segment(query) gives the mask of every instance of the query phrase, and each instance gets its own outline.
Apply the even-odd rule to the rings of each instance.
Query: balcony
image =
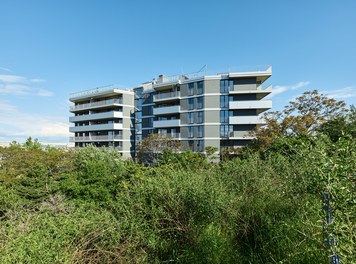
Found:
[[[109,130],[113,130],[122,129],[123,127],[124,126],[120,123],[111,123],[109,124],[99,124],[95,125],[79,126],[70,127],[69,130],[69,131],[74,133],[77,132],[85,132],[94,131]]]
[[[249,140],[255,138],[249,134],[249,131],[234,131],[229,133],[229,138],[232,139],[244,139]]]
[[[180,107],[179,105],[175,105],[173,106],[157,107],[153,109],[153,114],[155,115],[159,115],[175,113],[179,113],[180,109]]]
[[[173,92],[169,92],[161,93],[154,95],[153,100],[155,102],[167,101],[172,100],[176,100],[180,98],[180,93],[179,91],[175,91]]]
[[[115,99],[105,100],[89,103],[76,105],[70,106],[70,110],[71,112],[88,109],[103,107],[107,106],[118,105],[122,105],[123,101],[121,97],[120,99]]]
[[[250,101],[230,101],[229,104],[229,108],[232,109],[262,109],[267,110],[271,108],[272,108],[272,101],[270,100],[252,100]]]
[[[154,121],[154,128],[158,128],[171,127],[176,127],[180,126],[180,119],[172,119],[170,120],[164,120]]]
[[[69,118],[70,123],[71,122],[75,122],[93,120],[97,120],[109,118],[122,118],[123,116],[122,112],[114,111],[111,111],[107,112],[93,114],[83,115],[73,116]]]
[[[70,137],[70,142],[82,142],[99,141],[111,141],[120,140],[122,139],[122,135],[103,135],[99,136],[84,136]]]
[[[264,125],[265,123],[265,121],[263,117],[259,116],[232,116],[230,117],[229,118],[229,124],[251,124]]]
[[[229,94],[256,94],[256,96],[258,100],[261,99],[266,96],[272,92],[272,85],[269,85],[267,88],[263,89],[262,90],[262,85],[261,85],[256,88],[258,89],[244,90],[229,90]]]
[[[162,135],[168,138],[175,139],[180,139],[180,133],[159,133]]]

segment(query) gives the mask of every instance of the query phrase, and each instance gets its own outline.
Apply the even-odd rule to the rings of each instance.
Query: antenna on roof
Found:
[[[206,70],[207,65],[205,64],[198,72],[198,73],[204,70]]]

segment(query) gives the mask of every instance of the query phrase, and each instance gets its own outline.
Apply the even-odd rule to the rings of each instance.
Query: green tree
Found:
[[[182,145],[180,141],[167,137],[161,134],[152,134],[147,137],[141,141],[137,149],[137,161],[144,164],[150,165],[157,164],[161,157],[163,152],[166,150],[170,150],[170,152],[175,153],[182,151]]]
[[[29,137],[23,145],[23,147],[27,150],[41,150],[42,148],[42,146],[38,140],[39,139],[36,139],[32,140],[32,137]]]
[[[288,105],[285,106],[283,111],[276,111],[265,114],[266,125],[252,132],[256,139],[254,145],[262,148],[267,146],[276,139],[283,137],[291,137],[305,135],[314,135],[324,123],[340,118],[347,113],[346,103],[329,97],[320,93],[316,90],[305,92],[294,100],[290,101]]]

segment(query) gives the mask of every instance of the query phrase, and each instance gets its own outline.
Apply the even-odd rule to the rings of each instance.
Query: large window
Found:
[[[233,81],[231,80],[220,80],[220,93],[228,93],[230,89],[231,92],[234,88],[233,87]]]
[[[188,101],[188,108],[189,110],[193,110],[194,108],[194,98],[189,98]]]
[[[203,88],[204,84],[203,81],[199,81],[198,83],[197,81],[197,94],[203,94]]]
[[[195,113],[191,112],[189,113],[188,114],[188,123],[190,124],[194,123],[194,114]]]
[[[228,108],[229,104],[229,99],[228,95],[221,95],[220,98],[220,107],[223,108]]]
[[[188,86],[188,95],[194,95],[194,83],[189,83]]]
[[[197,109],[199,109],[203,108],[203,97],[197,97]]]
[[[203,111],[199,111],[198,113],[197,111],[197,123],[199,124],[203,123]]]
[[[230,125],[221,125],[220,128],[220,137],[225,138],[229,137],[229,135],[232,131],[233,133],[233,127],[232,125],[228,126]]]
[[[227,110],[221,110],[220,113],[220,122],[223,123],[228,123],[229,121],[229,116],[233,115],[232,114],[232,112]]]

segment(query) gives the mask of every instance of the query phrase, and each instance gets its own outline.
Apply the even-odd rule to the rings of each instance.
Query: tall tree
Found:
[[[343,116],[347,113],[346,104],[344,101],[339,101],[333,98],[329,98],[324,94],[320,93],[316,90],[305,92],[294,100],[290,101],[288,105],[285,106],[283,111],[272,112],[265,114],[266,125],[253,132],[256,137],[255,143],[259,146],[265,146],[267,145],[276,139],[282,137],[290,137],[302,135],[312,135],[325,123],[331,120],[334,120]]]

